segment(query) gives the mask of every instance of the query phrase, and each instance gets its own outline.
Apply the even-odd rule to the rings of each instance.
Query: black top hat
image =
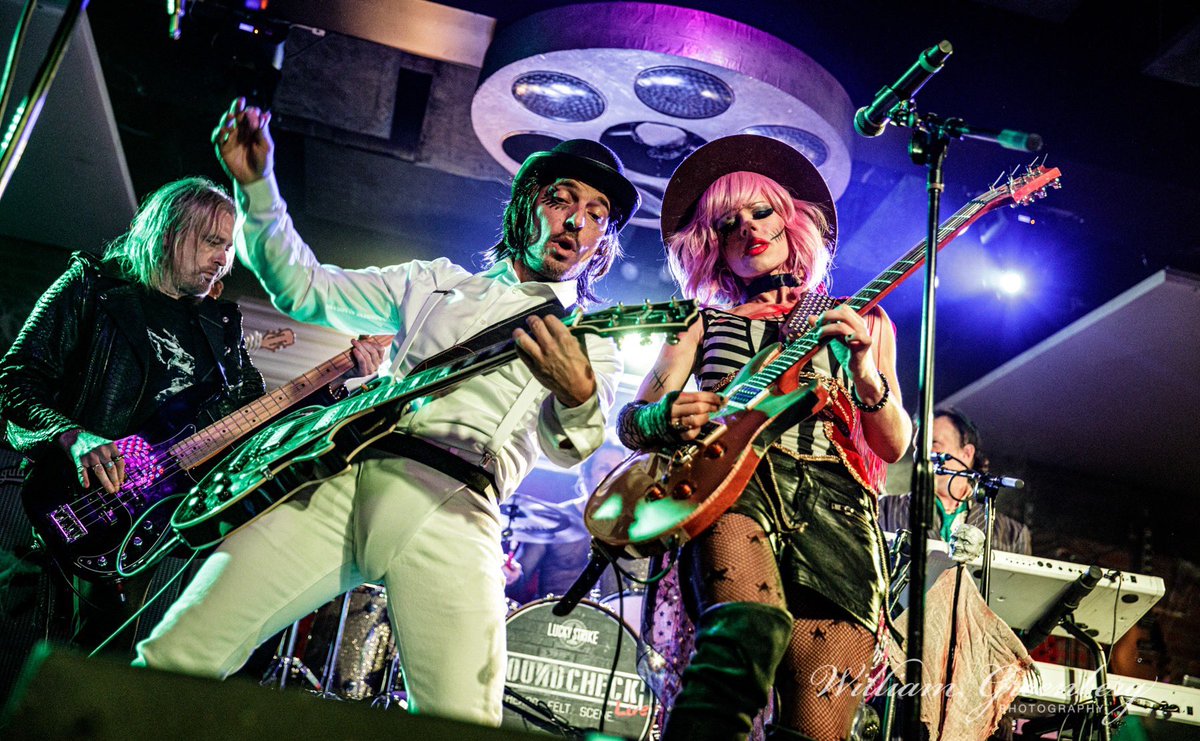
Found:
[[[527,157],[513,179],[513,194],[524,180],[531,177],[542,183],[548,183],[557,178],[563,177],[576,179],[595,188],[604,194],[610,201],[610,216],[618,232],[622,229],[640,206],[640,196],[633,184],[624,175],[623,165],[615,153],[603,144],[587,139],[573,139],[560,142],[552,150],[535,152]]]
[[[667,186],[663,197],[661,213],[661,229],[664,242],[688,224],[694,216],[696,207],[702,195],[720,177],[734,172],[745,171],[764,175],[782,185],[796,198],[818,204],[825,211],[830,227],[830,245],[836,240],[837,217],[832,195],[821,173],[802,153],[782,141],[758,135],[740,134],[717,139],[695,150],[676,169]]]

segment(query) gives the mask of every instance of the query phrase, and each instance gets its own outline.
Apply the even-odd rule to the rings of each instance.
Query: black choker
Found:
[[[745,288],[745,295],[747,299],[753,298],[763,293],[783,287],[797,287],[801,285],[800,280],[794,275],[790,273],[763,275],[750,281]]]

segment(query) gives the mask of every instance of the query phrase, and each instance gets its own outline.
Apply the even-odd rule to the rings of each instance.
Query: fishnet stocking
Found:
[[[693,542],[691,567],[700,611],[722,602],[758,602],[789,609],[795,619],[790,644],[775,677],[779,701],[776,723],[821,741],[838,741],[845,738],[863,693],[863,684],[869,672],[875,637],[825,598],[809,590],[797,590],[790,602],[785,596],[780,572],[767,535],[751,517],[727,513]]]
[[[776,722],[819,741],[839,741],[847,736],[854,714],[863,698],[864,686],[869,676],[874,646],[874,636],[859,624],[847,618],[834,617],[839,610],[814,593],[808,591],[807,595],[824,604],[805,611],[822,617],[801,616],[793,622],[793,632],[785,657],[776,673],[776,688],[780,698],[780,706]]]
[[[718,603],[733,602],[758,602],[786,609],[786,600],[778,567],[767,535],[753,518],[736,514],[725,514],[696,540],[692,552],[692,577],[697,590],[697,601],[701,612]]]

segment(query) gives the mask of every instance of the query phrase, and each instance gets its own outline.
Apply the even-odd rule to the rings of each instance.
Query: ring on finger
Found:
[[[688,428],[684,418],[681,418],[672,422],[672,428],[677,431],[682,431]]]
[[[111,460],[104,463],[103,466],[106,469],[110,469],[116,466],[116,461],[112,460]]]

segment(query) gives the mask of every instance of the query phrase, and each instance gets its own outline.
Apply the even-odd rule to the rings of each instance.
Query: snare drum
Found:
[[[529,604],[507,617],[506,627],[508,647],[503,727],[560,734],[563,725],[585,730],[599,730],[603,707],[604,733],[632,739],[646,739],[654,714],[654,700],[645,682],[637,674],[637,638],[611,611],[594,603],[582,602],[564,618],[551,614],[557,600],[543,600]],[[612,674],[613,660],[618,657],[616,672]]]

